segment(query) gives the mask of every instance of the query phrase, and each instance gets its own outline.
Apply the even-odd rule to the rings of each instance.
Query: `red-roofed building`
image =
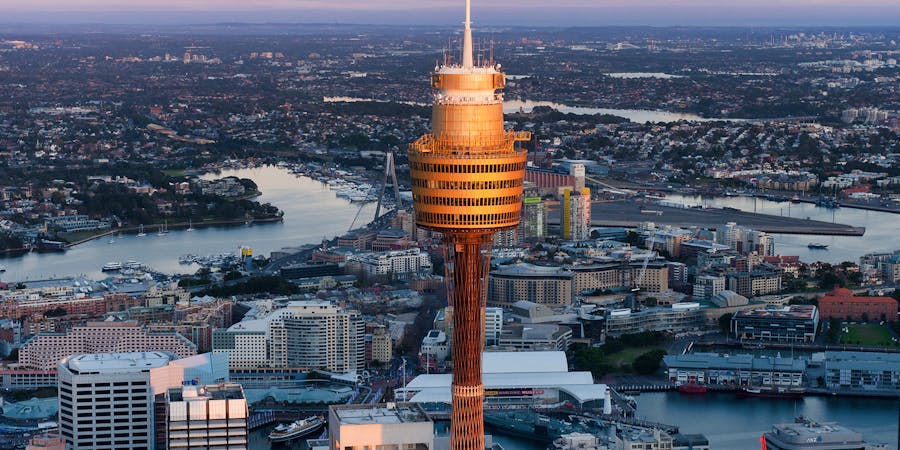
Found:
[[[839,319],[862,320],[864,314],[868,320],[897,320],[898,302],[894,298],[886,297],[854,296],[851,290],[844,288],[838,288],[819,299],[820,318],[824,319],[835,318]]]

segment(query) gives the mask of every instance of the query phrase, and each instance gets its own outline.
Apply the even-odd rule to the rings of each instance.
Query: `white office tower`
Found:
[[[418,403],[388,403],[371,405],[334,405],[329,408],[328,424],[331,449],[365,449],[430,450],[434,449],[434,424]]]
[[[232,383],[202,386],[186,386],[169,388],[166,395],[167,425],[167,446],[168,450],[192,449],[248,450],[248,407],[241,385]]]
[[[65,358],[58,364],[59,394],[59,423],[60,433],[70,448],[104,450],[148,449],[154,447],[154,435],[153,394],[150,371],[167,365],[174,355],[157,352],[147,353],[116,353],[76,355]]]

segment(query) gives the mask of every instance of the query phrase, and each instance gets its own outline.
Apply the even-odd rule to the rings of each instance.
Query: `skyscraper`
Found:
[[[450,448],[454,450],[484,450],[483,400],[484,390],[481,377],[481,355],[484,343],[484,320],[485,282],[489,265],[487,261],[493,233],[514,228],[519,224],[527,152],[515,143],[530,139],[530,133],[509,131],[503,128],[503,96],[497,91],[505,87],[505,75],[493,61],[474,61],[470,14],[470,0],[467,0],[462,59],[460,64],[445,63],[431,74],[431,84],[435,92],[432,120],[432,133],[423,136],[409,146],[409,160],[417,226],[443,233],[449,302],[453,308],[452,349],[453,369]]]
[[[562,236],[564,240],[578,241],[590,239],[591,210],[590,193],[590,188],[583,188],[579,191],[571,191],[569,188],[564,190],[562,221]]]

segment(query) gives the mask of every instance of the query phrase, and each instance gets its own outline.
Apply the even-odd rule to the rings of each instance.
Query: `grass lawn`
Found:
[[[179,178],[184,176],[184,170],[170,169],[168,170],[164,170],[163,173],[168,176],[170,177],[174,177]]]
[[[636,348],[629,348],[609,355],[604,359],[617,368],[626,365],[630,366],[639,356],[647,352],[658,349],[663,350],[661,347],[638,347]]]
[[[892,345],[892,335],[885,327],[878,325],[869,324],[865,325],[843,325],[849,332],[841,332],[841,343],[854,345],[852,344],[879,346]]]

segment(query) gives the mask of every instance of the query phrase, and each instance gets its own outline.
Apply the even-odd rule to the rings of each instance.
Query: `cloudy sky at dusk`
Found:
[[[473,0],[473,15],[482,23],[497,24],[552,25],[900,25],[900,0],[566,0]],[[401,24],[405,23],[438,24],[458,23],[463,0],[145,0],[0,0],[0,22],[42,22],[177,23],[202,23],[227,21],[248,22],[328,22]]]

